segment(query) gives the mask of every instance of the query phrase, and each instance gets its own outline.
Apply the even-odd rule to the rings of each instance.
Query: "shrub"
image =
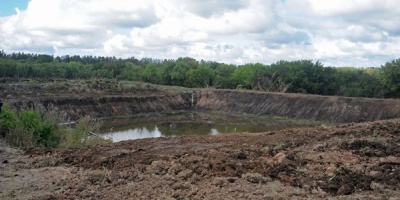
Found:
[[[14,146],[23,147],[37,146],[48,147],[55,147],[59,145],[58,125],[63,119],[63,113],[57,112],[53,106],[49,106],[46,110],[43,105],[39,104],[35,104],[30,108],[24,108],[19,112],[17,113],[11,110],[7,104],[6,105],[4,110],[0,116],[0,126],[2,131],[2,135],[6,140],[9,143]]]
[[[6,133],[5,138],[6,142],[13,146],[27,148],[36,146],[34,136],[33,131],[25,128],[21,126],[18,126],[13,129],[10,130]]]
[[[104,138],[95,134],[100,128],[102,124],[101,121],[97,120],[91,120],[89,116],[86,116],[78,121],[78,123],[75,128],[71,129],[66,129],[63,140],[62,141],[61,146],[68,147],[81,147],[89,145],[97,144],[102,143],[108,143],[112,142],[112,140]]]
[[[92,133],[97,131],[101,126],[100,120],[92,120],[88,117],[81,119],[75,128],[64,126],[60,126],[61,122],[65,122],[65,113],[57,111],[57,110],[53,105],[49,105],[47,109],[41,104],[33,104],[33,106],[29,108],[24,108],[18,113],[11,110],[9,106],[5,104],[0,115],[0,133],[10,145],[25,148],[35,146],[53,148],[61,145],[67,147],[78,147],[92,144],[113,142],[111,141],[113,140],[105,139]]]
[[[17,118],[14,112],[12,111],[7,103],[4,103],[3,107],[2,105],[2,110],[0,114],[0,133],[1,137],[5,137],[8,132],[16,127]]]

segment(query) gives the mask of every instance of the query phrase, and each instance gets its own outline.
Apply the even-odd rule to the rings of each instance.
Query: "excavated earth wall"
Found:
[[[368,121],[396,118],[400,118],[400,100],[394,99],[381,99],[359,98],[295,94],[246,91],[224,90],[197,90],[184,92],[149,94],[141,96],[133,95],[124,96],[120,95],[112,96],[83,97],[79,98],[69,97],[44,97],[35,100],[42,102],[45,106],[52,104],[58,109],[66,112],[71,119],[76,119],[86,115],[89,115],[97,118],[104,117],[126,116],[138,114],[160,112],[166,112],[176,110],[207,110],[228,112],[235,113],[247,113],[263,115],[276,115],[302,119],[317,120],[325,121],[333,123],[344,123]],[[32,104],[33,100],[27,101],[15,101],[12,105],[16,107],[20,107],[26,104]]]
[[[165,95],[143,96],[116,96],[94,97],[70,98],[63,97],[38,99],[35,101],[42,104],[46,107],[53,104],[57,110],[64,111],[70,119],[75,120],[88,115],[95,118],[114,117],[128,116],[145,113],[166,112],[176,110],[185,110],[190,109],[189,100],[184,99],[185,95],[179,94],[174,95]],[[11,104],[18,109],[22,108],[24,106],[29,106],[33,105],[33,101],[29,100],[30,101],[18,101]]]
[[[400,117],[400,100],[392,99],[351,98],[347,97],[326,96],[280,93],[273,93],[246,91],[236,91],[234,92],[226,90],[203,90],[198,93],[196,108],[230,112],[243,113],[248,113],[264,115],[277,115],[303,119],[320,120],[335,123],[344,123],[368,121],[396,118]]]

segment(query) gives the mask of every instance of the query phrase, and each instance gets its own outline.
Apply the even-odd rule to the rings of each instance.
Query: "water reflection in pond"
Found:
[[[111,119],[105,120],[105,121],[101,130],[105,137],[111,137],[115,142],[132,139],[137,139],[157,137],[167,137],[185,135],[212,135],[224,133],[247,132],[259,132],[283,129],[286,127],[300,126],[297,124],[293,123],[293,121],[281,118],[263,116],[263,117],[252,115],[242,115],[242,116],[223,113],[189,112],[184,113],[143,117],[139,118]]]

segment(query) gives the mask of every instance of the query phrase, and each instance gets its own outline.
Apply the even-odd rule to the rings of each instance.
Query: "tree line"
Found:
[[[360,97],[393,98],[400,97],[400,59],[393,60],[379,67],[364,68],[323,66],[320,62],[309,60],[287,61],[283,60],[267,65],[259,63],[252,63],[237,65],[201,60],[185,57],[174,59],[155,59],[149,58],[137,59],[133,57],[124,59],[113,57],[68,55],[64,56],[55,56],[44,54],[12,53],[8,54],[0,50],[0,77],[21,78],[56,78],[75,79],[106,78],[122,80],[141,81],[156,84],[197,88],[203,88],[208,87],[224,89],[242,89],[281,92]]]

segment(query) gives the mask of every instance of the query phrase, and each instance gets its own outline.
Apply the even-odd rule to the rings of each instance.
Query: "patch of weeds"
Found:
[[[7,190],[5,191],[1,191],[0,193],[0,197],[2,197],[2,199],[8,200],[17,199],[15,198],[16,196],[15,191],[11,190]]]
[[[283,143],[279,143],[281,144],[272,145],[268,150],[269,155],[273,156],[279,152],[277,151],[284,149],[285,145]]]
[[[33,131],[29,130],[24,129],[26,128],[20,127],[15,127],[15,128],[6,133],[5,134],[5,138],[6,142],[12,146],[17,147],[24,148],[28,148],[36,146],[34,139],[34,135]]]
[[[60,160],[58,160],[55,158],[51,156],[49,157],[47,157],[35,164],[35,167],[52,167],[56,166],[59,161]]]
[[[169,196],[165,197],[162,197],[163,200],[177,200],[175,198],[171,197],[167,197]]]
[[[29,84],[35,85],[39,83],[39,81],[35,79],[23,79],[23,80],[19,82]]]
[[[303,152],[297,152],[296,155],[297,158],[302,158],[303,156]]]
[[[59,92],[60,91],[67,91],[69,87],[65,82],[54,82],[52,83],[47,83],[45,86],[45,90],[52,92],[55,91]]]
[[[78,121],[78,123],[75,128],[66,130],[66,131],[62,140],[61,146],[70,147],[81,147],[89,145],[97,144],[112,143],[112,139],[108,138],[104,138],[94,133],[94,132],[98,132],[102,124],[103,123],[99,120],[93,120],[88,116],[85,117]]]
[[[278,194],[278,187],[276,183],[272,183],[270,187],[271,188],[271,192],[273,196],[277,196]]]
[[[384,184],[383,186],[382,184],[375,182],[371,182],[371,185],[370,186],[372,190],[377,191],[381,193],[387,192],[385,190]]]
[[[252,183],[265,183],[269,180],[262,175],[263,174],[257,173],[245,173],[247,174],[242,174],[242,178],[243,178],[249,182]]]
[[[380,132],[376,130],[373,130],[373,136],[372,134],[373,140],[373,142],[379,143],[383,143],[381,144],[386,143],[383,141],[385,141],[382,137]]]
[[[100,120],[94,120],[89,117],[86,117],[78,121],[78,125],[74,127],[60,125],[65,121],[65,112],[61,112],[51,104],[46,107],[42,104],[34,103],[28,107],[24,107],[18,112],[11,109],[9,105],[5,103],[0,114],[0,137],[4,138],[6,142],[15,147],[28,148],[36,146],[52,148],[61,146],[68,147],[80,147],[95,144],[112,143],[112,138],[104,138],[94,133],[98,131],[102,124]]]
[[[275,145],[272,149],[273,151],[277,151],[283,149],[284,145],[282,144],[277,144],[279,145]]]
[[[108,172],[109,171],[105,169],[101,169],[99,170],[95,170],[88,172],[86,181],[87,180],[90,184],[96,185],[100,184],[107,179]]]
[[[56,147],[59,143],[59,125],[64,117],[64,113],[57,111],[54,106],[50,105],[46,108],[41,104],[35,103],[28,108],[27,107],[23,108],[18,112],[11,110],[7,104],[5,105],[4,112],[0,113],[0,125],[1,135],[5,137],[6,141],[12,146],[23,147],[39,146],[48,147]]]

